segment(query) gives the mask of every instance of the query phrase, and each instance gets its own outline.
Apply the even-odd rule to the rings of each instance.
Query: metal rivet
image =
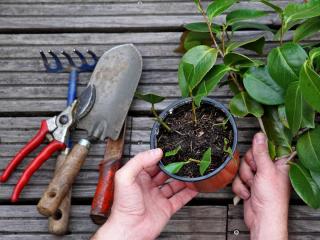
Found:
[[[68,123],[69,119],[67,115],[63,115],[59,118],[59,122],[62,124],[64,124]]]
[[[241,233],[240,232],[237,228],[235,231],[234,229],[234,235],[237,236]]]

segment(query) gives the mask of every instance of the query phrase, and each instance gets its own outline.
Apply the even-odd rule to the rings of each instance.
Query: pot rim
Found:
[[[225,168],[228,163],[232,160],[236,150],[238,139],[238,131],[237,126],[235,120],[233,116],[225,106],[221,103],[211,98],[206,97],[203,98],[201,103],[206,103],[214,106],[222,110],[229,119],[230,123],[231,123],[234,137],[233,138],[232,151],[233,155],[227,157],[223,163],[217,168],[213,171],[206,175],[194,178],[184,177],[178,176],[169,172],[165,170],[161,160],[158,164],[161,170],[174,179],[179,180],[185,182],[196,182],[208,179],[216,175]],[[182,106],[191,102],[193,100],[190,98],[184,98],[176,101],[171,104],[164,110],[163,110],[159,116],[164,120],[170,112],[171,114],[175,108],[176,109]],[[150,148],[152,149],[157,148],[157,140],[156,136],[157,136],[159,132],[160,125],[156,120],[152,128],[150,138]]]

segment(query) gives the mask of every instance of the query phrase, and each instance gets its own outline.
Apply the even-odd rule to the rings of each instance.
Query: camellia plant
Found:
[[[195,112],[203,97],[208,95],[216,86],[228,84],[234,95],[229,104],[230,111],[236,116],[241,117],[252,115],[258,119],[261,129],[267,134],[268,138],[270,156],[275,160],[286,157],[290,166],[290,177],[292,185],[296,192],[305,203],[314,208],[320,208],[320,128],[319,124],[320,100],[320,49],[317,43],[299,43],[304,39],[320,32],[320,0],[311,0],[305,3],[289,3],[284,9],[266,0],[257,1],[267,6],[277,14],[281,25],[278,29],[272,29],[266,25],[256,23],[256,19],[266,16],[267,12],[251,9],[240,9],[229,11],[232,6],[236,4],[237,0],[213,0],[205,9],[200,0],[194,0],[199,12],[204,16],[204,22],[191,23],[184,27],[188,30],[182,34],[180,50],[185,52],[179,66],[179,84],[183,97],[191,97],[193,101],[192,107]],[[254,59],[241,53],[240,48],[262,54],[265,43],[265,37],[261,36],[241,42],[232,40],[240,29],[253,29],[271,32],[279,43],[269,53],[266,61]],[[218,22],[219,17],[226,11],[226,20],[222,23]],[[217,58],[222,60],[221,64],[216,64]],[[194,117],[195,125],[198,120]]]

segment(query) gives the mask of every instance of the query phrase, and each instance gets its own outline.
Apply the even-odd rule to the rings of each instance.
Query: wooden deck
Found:
[[[168,98],[157,106],[160,110],[179,97],[179,89],[177,83],[177,68],[180,57],[174,50],[178,45],[183,23],[203,20],[197,13],[192,1],[180,0],[90,0],[2,0],[0,4],[0,168],[1,172],[8,162],[21,147],[35,134],[41,119],[54,115],[64,109],[67,90],[68,74],[45,74],[38,50],[71,50],[76,47],[80,50],[91,49],[99,55],[113,46],[131,42],[135,44],[142,53],[144,60],[143,74],[139,86],[141,91],[160,93]],[[222,239],[240,240],[250,238],[242,219],[242,206],[235,207],[231,205],[232,194],[229,187],[219,192],[210,194],[201,194],[172,218],[159,239],[199,240]],[[31,157],[27,158],[7,183],[0,186],[0,239],[43,240],[60,239],[47,234],[47,219],[38,214],[35,205],[52,176],[55,163],[55,157],[46,162],[42,168],[36,173],[22,194],[22,198],[18,205],[12,205],[9,201],[12,189],[22,171],[36,151]],[[76,181],[73,192],[70,234],[61,239],[87,239],[98,227],[91,222],[89,216],[90,206],[98,176],[98,163],[103,157],[105,143],[98,143],[93,145],[88,158]],[[129,115],[129,126],[126,136],[125,158],[129,158],[139,152],[149,148],[149,136],[152,120],[149,114],[149,106],[142,101],[134,100]],[[290,210],[290,239],[298,240],[320,239],[320,212],[309,209],[293,196],[293,204]],[[248,149],[253,134],[258,130],[258,125],[253,118],[237,120],[240,132],[239,147],[241,154]],[[228,89],[224,87],[211,94],[215,99],[227,103],[232,95]],[[242,6],[270,11],[267,7],[255,2],[241,1]],[[244,31],[236,34],[239,40],[262,34],[258,31]],[[90,74],[85,73],[80,75],[79,92],[83,89],[89,79]],[[270,15],[259,20],[270,25],[277,24],[274,14]],[[266,52],[275,44],[270,35],[266,34],[267,41]],[[83,136],[85,132],[77,131],[74,135],[75,140]],[[275,1],[283,6],[291,1]],[[320,41],[320,35],[308,41]]]

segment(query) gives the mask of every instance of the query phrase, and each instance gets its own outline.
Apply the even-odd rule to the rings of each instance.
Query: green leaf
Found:
[[[289,124],[287,119],[285,106],[283,105],[279,105],[278,108],[278,112],[279,118],[282,124],[287,128],[289,128]]]
[[[320,173],[318,172],[310,171],[311,176],[312,178],[316,183],[319,188],[320,188]]]
[[[250,96],[258,102],[263,104],[270,105],[278,105],[284,103],[284,92],[282,88],[272,79],[266,67],[262,67],[256,68],[253,67],[248,70],[244,76],[244,80],[243,81],[245,88]]]
[[[164,167],[165,170],[173,174],[174,174],[178,173],[181,169],[187,162],[174,162],[176,163],[171,163],[165,166]]]
[[[200,174],[203,175],[204,175],[205,171],[207,170],[211,163],[211,148],[209,147],[204,153],[200,162]]]
[[[320,76],[308,65],[308,61],[307,60],[304,64],[300,74],[300,83],[302,95],[306,102],[317,111],[320,112]]]
[[[210,70],[216,62],[217,54],[217,50],[213,48],[207,46],[201,45],[191,49],[184,55],[182,59],[178,70],[179,72],[178,76],[179,78],[179,83],[182,82],[180,87],[185,85],[186,82],[190,93],[201,81],[204,77]],[[183,94],[186,92],[184,87],[181,89]]]
[[[275,159],[277,155],[276,152],[276,147],[274,143],[268,139],[268,148],[269,154],[271,159]]]
[[[224,142],[223,151],[229,154],[229,156],[233,156],[233,154],[232,150],[230,146],[228,146],[229,142],[230,141],[226,138],[224,138]]]
[[[148,94],[144,94],[137,92],[135,94],[135,98],[136,97],[139,99],[143,100],[152,104],[155,104],[161,102],[166,98],[155,94],[150,93]]]
[[[277,157],[280,157],[287,154],[291,152],[291,148],[292,134],[289,129],[285,128],[285,127],[282,123],[279,116],[278,109],[276,106],[272,107],[271,106],[267,107],[267,105],[264,109],[264,116],[262,117],[263,123],[267,133],[268,139],[274,143],[276,149]]]
[[[319,48],[315,48],[311,49],[311,51],[309,53],[310,62],[313,63],[320,55],[320,48],[318,47]]]
[[[298,26],[298,27],[294,32],[293,36],[293,40],[294,42],[298,42],[320,31],[320,17],[315,17],[317,18],[312,18],[306,21],[302,24]]]
[[[302,119],[301,128],[314,128],[315,126],[315,112],[313,108],[307,103],[303,99],[302,115]]]
[[[226,54],[224,58],[224,62],[226,65],[233,66],[243,67],[247,68],[250,67],[259,66],[263,64],[262,62],[258,60],[254,60],[246,56],[239,53],[232,52],[227,54]]]
[[[203,22],[194,22],[196,23],[191,23],[184,25],[185,28],[190,31],[197,32],[205,33],[209,33],[209,31],[207,23]],[[211,25],[211,28],[212,32],[216,33],[220,33],[221,29],[221,26],[219,25]]]
[[[314,180],[312,178],[309,171],[300,164],[298,163],[291,163],[289,174],[292,185],[294,189],[299,196],[306,204],[315,209],[320,207],[320,190],[318,186]]]
[[[267,0],[260,0],[260,2],[268,6],[274,10],[279,14],[282,14],[283,11],[282,8],[281,8],[278,6],[274,4],[273,4]]]
[[[273,49],[270,53],[268,57],[268,70],[272,78],[282,87],[286,89],[290,83],[299,80],[299,75],[301,68],[307,57],[307,55],[303,48],[299,45],[294,43],[287,43],[278,48]]]
[[[268,25],[252,22],[245,22],[239,21],[241,22],[237,22],[232,25],[232,32],[239,30],[246,29],[254,29],[266,31],[274,32],[276,31],[272,29],[267,26]]]
[[[214,1],[210,3],[207,9],[207,15],[209,19],[210,23],[214,17],[218,16],[233,5],[233,4],[237,2],[237,0],[214,0]]]
[[[181,146],[178,146],[178,147],[165,153],[165,157],[169,157],[174,156],[182,149]]]
[[[290,84],[289,85],[289,86],[286,93],[285,102],[286,114],[289,125],[290,128],[293,134],[297,133],[300,128],[302,120],[302,113],[303,101],[301,92],[299,84],[299,82],[294,82]]]
[[[308,2],[303,4],[299,3],[289,3],[285,8],[283,12],[284,22],[286,24],[299,20],[304,20],[315,17],[320,16],[320,0],[308,0]]]
[[[239,117],[243,117],[249,114],[251,114],[255,116],[256,117],[260,117],[263,115],[264,111],[262,106],[254,100],[245,92],[241,92],[234,97],[233,97],[231,101],[230,102],[229,107],[232,114]]]
[[[232,52],[234,50],[240,47],[243,48],[254,51],[255,52],[259,54],[262,54],[265,43],[265,37],[262,36],[242,42],[232,42],[226,46],[226,53]]]
[[[297,150],[299,158],[299,159],[304,166],[308,169],[313,171],[320,172],[320,147],[319,149],[320,143],[320,126],[317,126],[314,130],[310,130],[304,134],[298,139],[297,146]]]
[[[183,46],[186,51],[190,50],[191,49],[196,46],[203,45],[205,45],[210,46],[212,41],[210,36],[209,33],[199,32],[187,32],[186,35],[185,39],[183,41]]]
[[[209,93],[217,86],[220,81],[225,75],[225,74],[231,70],[231,68],[223,64],[219,65],[217,65],[212,68],[204,78],[202,82],[200,84],[196,92],[195,97],[195,105],[200,106],[201,101],[203,97],[208,96]]]
[[[246,20],[259,18],[267,15],[267,13],[266,12],[252,9],[240,9],[232,11],[228,14],[227,15],[226,20],[226,24],[228,25],[232,25],[237,22]]]

